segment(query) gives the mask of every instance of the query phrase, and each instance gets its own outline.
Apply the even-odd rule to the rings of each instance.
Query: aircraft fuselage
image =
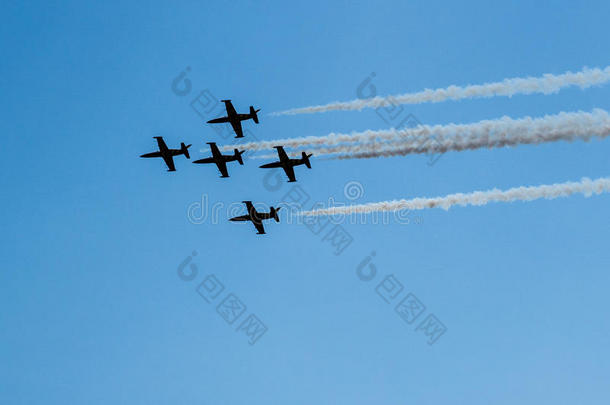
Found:
[[[153,157],[174,156],[182,155],[184,151],[177,149],[169,149],[165,151],[161,151],[153,152],[141,155],[140,157],[146,158]]]
[[[235,115],[237,116],[231,117],[228,118],[235,118],[241,121],[250,119],[253,117],[249,114],[245,114],[240,113],[238,114]]]

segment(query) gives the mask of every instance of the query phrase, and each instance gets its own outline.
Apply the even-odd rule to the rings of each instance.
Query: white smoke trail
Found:
[[[231,151],[235,148],[242,148],[251,151],[268,150],[272,150],[275,145],[280,145],[286,148],[309,147],[319,147],[327,145],[335,145],[343,143],[353,143],[365,141],[369,141],[376,138],[387,138],[396,136],[407,131],[405,130],[387,129],[389,130],[368,130],[361,132],[354,132],[350,134],[340,133],[332,133],[322,136],[312,136],[280,139],[268,141],[253,142],[238,144],[220,146],[220,151]]]
[[[528,117],[517,119],[506,117],[494,120],[486,120],[470,124],[455,124],[428,126],[424,125],[402,130],[393,129],[346,134],[332,134],[320,137],[309,137],[253,143],[243,146],[249,150],[268,150],[270,145],[281,145],[294,148],[304,148],[318,157],[326,155],[339,154],[338,159],[384,157],[423,153],[437,153],[528,144],[537,144],[558,141],[589,140],[594,137],[604,138],[610,135],[610,114],[604,110],[596,109],[591,112],[564,112],[554,115],[549,115],[537,118]],[[274,155],[253,156],[261,158],[276,157]],[[224,147],[224,150],[232,150],[232,145]]]
[[[585,67],[581,71],[573,73],[569,71],[560,75],[546,74],[540,77],[509,78],[499,82],[486,83],[478,85],[457,86],[453,85],[446,88],[433,89],[425,89],[424,91],[393,96],[382,97],[378,96],[370,99],[359,99],[343,102],[334,102],[329,104],[296,108],[270,114],[275,116],[314,113],[342,110],[360,110],[364,108],[377,108],[390,105],[430,103],[471,98],[487,98],[495,96],[506,96],[510,97],[517,94],[531,94],[535,93],[550,94],[555,93],[564,88],[574,86],[584,89],[610,81],[610,66],[603,69],[597,68],[590,69]]]
[[[605,111],[596,110],[591,114],[578,116],[570,114],[559,116],[553,120],[541,119],[531,120],[528,125],[527,120],[516,120],[503,127],[479,127],[474,131],[464,134],[458,132],[453,135],[445,133],[434,134],[426,138],[400,140],[392,142],[351,145],[323,149],[316,151],[318,155],[342,153],[333,159],[355,159],[400,156],[415,154],[437,154],[449,151],[459,151],[522,145],[579,140],[588,141],[592,138],[607,138],[610,134],[610,117]]]
[[[462,193],[452,194],[442,197],[430,198],[416,198],[408,200],[398,200],[339,207],[333,207],[299,212],[298,215],[309,216],[332,215],[340,215],[389,211],[420,210],[431,208],[440,208],[447,210],[455,205],[464,206],[470,205],[477,206],[485,205],[492,202],[530,201],[543,198],[548,199],[554,199],[560,197],[565,197],[578,193],[588,197],[610,191],[610,177],[593,180],[584,177],[580,182],[570,182],[546,185],[512,188],[504,191],[497,189],[486,191],[477,191],[466,194]]]

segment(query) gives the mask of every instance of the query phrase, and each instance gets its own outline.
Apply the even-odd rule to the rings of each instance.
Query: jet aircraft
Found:
[[[251,201],[243,201],[248,211],[248,215],[239,216],[231,218],[230,221],[238,222],[243,221],[251,221],[257,230],[257,234],[266,234],[262,223],[263,220],[271,219],[275,219],[276,222],[280,222],[277,213],[282,207],[275,208],[270,206],[270,213],[265,213],[257,212]]]
[[[222,179],[229,177],[226,162],[237,161],[241,165],[243,165],[243,161],[241,156],[246,150],[239,151],[238,149],[234,149],[234,155],[223,155],[219,150],[215,142],[209,142],[208,145],[210,145],[212,157],[197,160],[192,163],[198,164],[215,163],[220,171]]]
[[[260,109],[256,110],[251,106],[248,114],[238,114],[232,104],[230,100],[220,100],[225,103],[225,107],[227,112],[227,116],[210,120],[206,123],[224,123],[229,122],[231,125],[236,135],[235,139],[236,138],[241,138],[244,136],[242,130],[241,121],[251,119],[257,124],[259,123],[257,113]]]
[[[191,144],[187,145],[181,143],[181,149],[169,149],[161,136],[157,136],[153,138],[157,140],[159,151],[145,154],[141,155],[142,158],[162,157],[168,167],[168,171],[176,171],[173,159],[174,156],[185,155],[187,159],[190,159],[188,148],[191,147]]]
[[[271,168],[282,167],[289,179],[288,183],[289,182],[295,182],[296,180],[294,170],[294,166],[305,164],[311,170],[311,165],[309,159],[313,154],[307,154],[303,151],[300,159],[292,159],[288,157],[282,146],[274,146],[277,150],[279,157],[279,161],[266,164],[260,166],[260,168]]]

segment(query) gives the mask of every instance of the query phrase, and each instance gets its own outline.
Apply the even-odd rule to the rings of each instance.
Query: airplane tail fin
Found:
[[[309,159],[313,154],[307,154],[304,152],[302,152],[302,160],[306,166],[310,169],[311,169],[311,165]]]
[[[234,155],[236,160],[242,165],[244,164],[241,156],[245,151],[246,150],[239,151],[238,149],[234,149]]]
[[[186,145],[183,143],[181,143],[181,151],[186,157],[186,158],[190,159],[190,154],[189,156],[188,148],[192,146],[191,144],[187,145]]]
[[[260,123],[259,122],[257,114],[260,110],[260,109],[255,110],[253,106],[250,106],[250,115],[252,119],[253,119],[256,124]]]
[[[270,209],[271,216],[275,219],[275,221],[279,223],[280,221],[277,212],[282,208],[280,207],[276,208],[272,207]]]

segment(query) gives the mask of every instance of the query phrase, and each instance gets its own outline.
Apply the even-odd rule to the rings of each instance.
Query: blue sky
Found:
[[[608,310],[610,197],[603,196],[414,212],[409,224],[341,224],[353,242],[338,255],[326,236],[334,223],[316,234],[303,224],[290,224],[284,211],[281,224],[267,223],[268,236],[256,236],[251,225],[229,223],[223,210],[217,222],[192,223],[186,212],[198,202],[222,208],[245,199],[276,205],[292,190],[288,183],[277,183],[254,161],[229,167],[231,179],[220,179],[215,169],[176,158],[176,173],[167,173],[161,161],[139,159],[138,155],[155,150],[154,135],[162,135],[170,147],[192,142],[192,160],[208,155],[198,151],[208,142],[228,143],[193,111],[189,103],[204,89],[218,98],[231,98],[239,111],[252,104],[262,109],[260,125],[243,125],[260,140],[389,127],[374,110],[270,118],[270,111],[356,98],[357,87],[374,71],[373,85],[380,95],[608,65],[608,2],[440,2],[230,2],[132,3],[107,1],[102,4],[2,3],[0,93],[3,158],[0,162],[2,219],[0,291],[0,402],[8,404],[147,403],[438,404],[607,403],[610,366]],[[551,183],[607,176],[610,146],[607,140],[447,153],[430,167],[425,156],[345,161],[312,160],[313,169],[297,168],[298,183],[313,201],[349,202],[343,193],[347,182],[361,183],[363,194],[355,203]],[[407,111],[424,124],[466,123],[508,115],[516,117],[609,107],[610,86],[586,90],[570,89],[551,96],[537,95],[408,106]],[[395,306],[411,292],[426,308],[410,325],[397,315]],[[229,325],[216,308],[234,295],[247,309]],[[418,325],[432,314],[447,328],[433,345]],[[252,346],[241,324],[254,314],[268,329]],[[209,303],[197,292],[199,285],[212,274],[225,288]],[[378,293],[380,283],[391,274],[404,288],[389,304]],[[172,81],[188,66],[192,92],[182,97],[172,92]],[[181,262],[197,266],[193,281],[181,280],[177,271]],[[358,278],[357,266],[377,272],[370,282]]]

